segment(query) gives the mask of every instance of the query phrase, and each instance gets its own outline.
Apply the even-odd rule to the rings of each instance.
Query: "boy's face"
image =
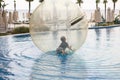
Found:
[[[63,37],[62,42],[65,42],[66,40],[66,38],[64,38]]]
[[[66,37],[64,36],[62,36],[61,39],[62,42],[66,42]]]
[[[66,38],[63,40],[66,41]]]

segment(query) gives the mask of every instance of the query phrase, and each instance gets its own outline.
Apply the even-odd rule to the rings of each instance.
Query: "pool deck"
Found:
[[[115,28],[115,27],[120,27],[120,24],[110,25],[110,26],[92,26],[92,27],[88,27],[88,29],[107,29],[107,28]],[[3,30],[3,28],[0,28],[0,33],[6,33],[6,30]],[[24,24],[21,24],[21,25],[16,25],[17,28],[18,26],[28,26],[28,24],[27,25],[26,24],[24,25]],[[21,34],[15,34],[15,35],[21,35]],[[8,30],[12,30],[13,28],[10,29]],[[25,34],[25,33],[24,33]],[[28,33],[27,34],[28,34]],[[23,34],[22,35],[23,35]],[[5,36],[5,35],[4,35]]]
[[[112,25],[108,26],[96,26],[90,27],[87,29],[100,29],[109,28],[120,27],[120,25]]]

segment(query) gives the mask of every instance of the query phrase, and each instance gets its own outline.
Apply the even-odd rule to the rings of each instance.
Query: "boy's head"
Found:
[[[63,35],[61,38],[62,43],[63,42],[67,41],[66,40],[66,39]]]

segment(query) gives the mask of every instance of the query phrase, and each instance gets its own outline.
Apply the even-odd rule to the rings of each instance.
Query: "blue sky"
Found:
[[[87,10],[91,9],[95,9],[96,3],[95,5],[95,0],[83,0],[84,2],[82,5],[82,9],[89,9]],[[28,2],[27,2],[24,0],[16,0],[17,5],[17,9],[28,9]],[[13,9],[14,2],[13,1],[15,0],[6,0],[4,1],[8,4],[6,8],[7,9]],[[34,0],[32,3],[32,10],[33,10],[40,4],[39,1],[40,0]],[[108,7],[113,8],[113,5],[112,0],[108,0],[107,8]],[[100,4],[99,5],[101,9],[105,9],[104,8],[103,0],[101,0]],[[119,7],[120,3],[120,0],[118,0],[117,4],[116,5],[116,9],[119,9],[120,11],[120,5]],[[72,0],[70,1],[76,2],[76,0]]]

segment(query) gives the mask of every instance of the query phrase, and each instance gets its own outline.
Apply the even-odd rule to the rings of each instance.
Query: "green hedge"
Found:
[[[0,36],[4,36],[9,34],[8,33],[0,33]]]
[[[13,34],[26,33],[30,32],[29,31],[29,27],[27,27],[21,26],[23,27],[18,27],[13,30],[12,33]]]
[[[96,26],[106,26],[113,25],[115,23],[113,22],[100,22],[102,23],[97,23]]]

